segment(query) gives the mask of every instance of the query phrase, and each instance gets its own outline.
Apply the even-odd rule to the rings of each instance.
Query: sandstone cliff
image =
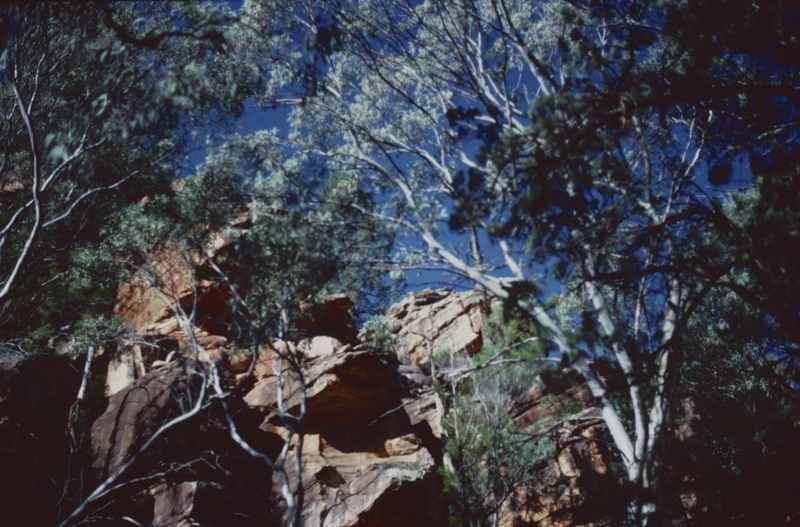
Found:
[[[444,351],[473,355],[480,350],[483,343],[482,329],[485,325],[492,306],[496,304],[477,291],[469,291],[456,294],[446,289],[428,290],[410,293],[387,311],[386,319],[399,338],[395,352],[401,361],[417,365],[430,363],[430,356]]]
[[[301,356],[307,392],[307,416],[302,448],[303,524],[312,527],[447,525],[440,468],[447,463],[444,446],[448,439],[442,423],[447,411],[424,366],[432,354],[445,350],[471,355],[481,347],[486,316],[485,299],[475,291],[430,290],[410,294],[388,312],[399,339],[394,354],[378,353],[361,344],[354,334],[318,335],[297,343],[274,342],[261,351],[243,395],[229,401],[239,435],[260,452],[277,460],[287,436],[277,404],[276,347],[287,346]],[[103,518],[125,518],[156,527],[183,525],[280,525],[287,520],[278,474],[232,441],[218,405],[212,404],[199,415],[164,433],[132,466],[102,508]],[[620,482],[611,469],[613,456],[589,391],[574,370],[552,370],[517,401],[511,412],[516,424],[530,433],[550,437],[555,453],[536,464],[529,484],[517,488],[514,508],[505,510],[499,521],[504,527],[535,526],[604,525],[610,520],[594,517],[598,501],[611,500]],[[64,471],[66,419],[80,380],[79,368],[56,356],[51,361],[31,360],[7,363],[0,391],[0,461],[14,483],[4,494],[3,509],[22,503],[24,512],[7,514],[11,525],[49,525],[58,511]],[[107,387],[108,402],[91,426],[92,458],[85,485],[89,489],[120,468],[165,421],[187,410],[197,392],[202,365],[125,348],[97,364],[118,384]],[[131,321],[153,341],[182,341],[186,338],[163,310],[145,303],[141,294]],[[226,380],[242,380],[254,359],[225,349],[226,340],[201,326],[198,331],[225,360],[219,361]],[[323,299],[314,328],[346,327],[346,298]],[[300,385],[289,376],[283,388],[286,414],[296,414],[301,401]],[[285,452],[290,486],[297,483],[294,461],[298,447],[296,436]],[[689,510],[698,502],[687,496]],[[158,313],[144,320],[141,313]]]
[[[474,291],[456,293],[444,289],[412,293],[390,309],[387,318],[399,337],[394,355],[381,354],[325,335],[287,345],[303,355],[307,398],[307,419],[302,451],[303,525],[442,525],[445,520],[438,469],[444,461],[442,421],[445,409],[427,371],[421,368],[432,355],[445,350],[471,355],[481,348],[487,315],[486,298]],[[206,469],[204,478],[169,477],[160,465],[140,461],[136,473],[147,478],[159,473],[158,484],[141,490],[135,506],[152,508],[154,526],[172,525],[189,520],[212,526],[219,518],[202,510],[249,510],[250,516],[285,520],[286,511],[278,493],[279,477],[253,458],[250,462],[240,448],[211,426],[190,425],[153,446],[162,462],[178,451],[186,464],[214,452],[216,469]],[[576,492],[570,483],[590,472],[602,475],[607,471],[604,450],[591,441],[601,426],[587,391],[569,371],[557,388],[536,387],[516,405],[514,416],[521,427],[548,427],[558,449],[555,458],[537,468],[541,476],[540,495],[519,494],[525,508],[504,516],[503,525],[565,525]],[[145,359],[145,375],[114,391],[106,412],[95,422],[92,431],[97,478],[113,473],[169,415],[178,412],[181,394],[185,392],[192,374],[176,362],[153,368]],[[262,350],[236,419],[239,432],[271,458],[277,458],[287,433],[276,410],[277,378],[273,365],[277,343]],[[162,311],[158,324],[138,322],[155,339],[186,339]],[[235,378],[243,377],[252,359],[234,354],[221,364]],[[297,414],[301,396],[297,381],[284,385],[285,412]],[[326,328],[326,316],[340,317],[346,302],[335,297],[322,303],[340,307],[324,309],[316,327]],[[297,444],[295,439],[288,453],[290,485],[297,484],[293,461]],[[263,511],[255,511],[252,490],[270,498]],[[224,339],[215,340],[201,326],[199,334],[223,353]],[[230,486],[246,472],[247,493]],[[115,360],[109,365],[109,378],[115,377],[114,368],[125,361]],[[158,311],[140,304],[137,313]],[[576,415],[566,420],[565,409]],[[560,424],[552,427],[556,413]]]

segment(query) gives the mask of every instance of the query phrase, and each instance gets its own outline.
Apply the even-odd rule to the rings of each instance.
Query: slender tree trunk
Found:
[[[650,497],[646,483],[641,482],[636,487],[628,505],[628,524],[634,527],[647,527],[651,516],[656,512],[656,505]]]
[[[482,252],[479,245],[476,227],[472,226],[470,229],[471,241],[471,248],[473,255],[475,267],[479,272],[483,272],[484,268],[484,264]],[[480,284],[476,282],[476,290],[480,292],[482,296],[481,309],[487,317],[490,313],[489,297],[487,289]]]
[[[73,420],[75,415],[79,410],[87,389],[89,379],[91,375],[91,370],[95,354],[95,345],[90,345],[88,349],[84,372],[78,394],[75,402],[70,409],[69,413],[67,434],[69,438],[71,449],[76,451],[78,444],[74,434],[73,425]]]

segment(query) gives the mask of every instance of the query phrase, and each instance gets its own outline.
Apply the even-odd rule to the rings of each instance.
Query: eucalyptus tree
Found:
[[[262,462],[266,472],[277,475],[276,488],[285,506],[285,523],[300,526],[304,500],[303,447],[306,413],[306,393],[303,352],[291,344],[309,336],[304,324],[320,294],[356,292],[356,314],[374,311],[387,292],[382,270],[370,263],[384,258],[392,244],[391,232],[380,222],[343,205],[351,202],[371,210],[370,196],[357,193],[351,178],[344,177],[313,181],[301,173],[305,166],[288,161],[255,139],[232,135],[220,146],[211,148],[197,173],[177,181],[174,194],[159,194],[118,212],[114,220],[103,228],[104,240],[98,252],[108,265],[122,266],[134,287],[142,287],[170,308],[186,340],[182,356],[191,366],[192,378],[173,387],[175,397],[193,402],[187,408],[175,408],[169,417],[120,468],[84,495],[59,525],[64,526],[94,519],[113,493],[143,480],[131,475],[131,468],[176,426],[202,415],[212,419],[245,455]],[[249,378],[259,360],[269,357],[268,348],[273,351],[274,384],[259,388],[275,394],[272,406],[264,409],[277,417],[286,433],[278,449],[264,451],[240,434],[237,423],[248,378],[226,383],[221,365],[229,352],[250,355]],[[212,328],[229,340],[224,350],[210,353],[197,335]],[[207,297],[227,300],[225,314],[204,309]],[[165,475],[161,469],[145,477],[151,481]],[[360,283],[360,292],[349,289]],[[282,507],[269,501],[277,511]]]
[[[747,119],[747,147],[763,147],[765,139],[790,139],[796,130],[794,112],[796,69],[787,64],[771,68],[775,78],[761,79],[751,67],[765,50],[731,46],[734,33],[747,28],[725,16],[716,23],[707,18],[715,1],[692,7],[676,2],[535,2],[504,0],[393,0],[316,2],[309,0],[282,7],[267,1],[247,3],[244,11],[268,24],[280,22],[286,34],[272,51],[253,51],[261,60],[278,65],[266,79],[262,105],[295,104],[285,148],[314,158],[331,172],[348,172],[383,205],[380,212],[364,211],[416,237],[420,245],[406,248],[403,265],[443,269],[470,279],[504,301],[515,305],[546,329],[566,361],[578,369],[588,383],[624,463],[631,491],[626,515],[632,524],[644,525],[656,508],[652,478],[666,416],[668,380],[681,351],[681,329],[707,293],[721,284],[732,266],[726,266],[722,255],[695,242],[720,208],[699,182],[706,158],[714,164],[713,181],[740,149],[733,123],[743,115],[737,100],[792,109],[765,124]],[[606,385],[586,358],[589,353],[612,358],[622,374],[633,424],[627,429]],[[472,231],[474,240],[486,236],[501,256],[494,262],[473,258],[448,244],[448,229]],[[766,9],[744,2],[735,16],[771,28],[792,6]],[[581,316],[569,316],[547,307],[541,290],[554,279],[566,286],[562,308]]]
[[[0,10],[3,38],[0,55],[0,287],[2,340],[22,343],[18,349],[32,351],[22,339],[30,330],[45,327],[62,329],[87,315],[108,314],[120,281],[114,254],[103,253],[102,239],[124,227],[117,219],[120,211],[157,196],[169,196],[174,192],[173,181],[188,170],[184,164],[190,133],[228,124],[242,110],[242,98],[257,80],[256,69],[222,56],[235,45],[235,18],[223,4],[105,3],[51,3],[7,5]],[[72,458],[64,470],[67,479],[59,489],[63,511],[85,498],[82,474],[72,479],[83,466]],[[95,336],[88,349],[102,345],[100,338]]]
[[[218,5],[141,3],[105,4],[60,3],[28,4],[5,6],[0,15],[5,32],[0,57],[2,119],[0,125],[0,180],[2,184],[2,210],[0,214],[0,297],[4,304],[3,326],[8,338],[42,324],[61,325],[76,317],[70,313],[96,313],[106,308],[116,287],[108,269],[88,269],[80,257],[97,244],[100,229],[114,211],[158,192],[170,192],[170,181],[180,172],[189,130],[206,128],[209,121],[224,122],[241,109],[241,96],[256,77],[220,57],[227,44],[225,33],[234,20],[227,8]]]

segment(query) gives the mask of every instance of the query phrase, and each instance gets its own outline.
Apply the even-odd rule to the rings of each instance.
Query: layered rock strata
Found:
[[[487,321],[488,314],[497,301],[489,298],[483,292],[476,290],[458,293],[445,289],[428,289],[423,291],[410,293],[387,311],[386,319],[398,338],[398,344],[395,351],[401,362],[417,365],[429,363],[432,356],[444,351],[473,355],[479,351],[483,344],[482,331]]]
[[[307,410],[302,448],[303,526],[406,525],[439,525],[443,517],[436,468],[441,461],[441,403],[437,394],[416,381],[426,376],[417,368],[389,362],[372,351],[347,348],[309,359],[304,370]],[[196,463],[211,449],[220,457],[215,463],[219,470],[206,470],[206,478],[190,481],[178,470],[172,478],[161,463],[153,464],[147,453],[134,472],[140,478],[154,478],[163,483],[146,491],[152,504],[153,525],[174,525],[183,520],[214,525],[198,506],[198,493],[203,493],[206,510],[210,499],[245,510],[245,504],[230,500],[230,475],[261,481],[270,503],[257,513],[265,517],[272,514],[278,522],[286,514],[279,492],[280,478],[255,458],[251,458],[249,470],[237,465],[246,464],[244,452],[226,437],[222,428],[200,430],[195,423],[165,434],[163,440],[153,446],[153,453],[160,457],[174,455],[178,446],[185,463]],[[92,427],[97,474],[103,478],[117,470],[165,420],[181,411],[179,399],[191,382],[191,373],[177,362],[156,369],[111,397],[108,409]],[[245,406],[237,410],[237,426],[241,435],[272,459],[277,459],[287,433],[276,412],[278,376],[270,374],[254,384],[244,398]],[[287,375],[284,391],[286,413],[298,414],[301,398],[300,382]],[[292,488],[296,486],[295,459],[299,451],[296,435],[285,464]],[[196,440],[186,442],[187,432]]]
[[[442,520],[442,512],[437,500],[437,458],[441,460],[441,404],[437,394],[431,391],[421,396],[414,396],[426,388],[414,382],[420,372],[415,368],[387,362],[373,352],[355,349],[314,359],[305,370],[307,393],[306,433],[303,439],[301,476],[305,490],[303,524],[308,526],[393,525],[436,525]],[[277,377],[270,377],[258,382],[244,399],[248,405],[263,412],[264,417],[259,429],[272,437],[273,444],[282,442],[287,434],[275,412]],[[296,381],[286,385],[286,412],[295,414],[300,410],[300,384]],[[298,446],[295,442],[287,464],[292,485],[298,480],[293,465]]]
[[[205,326],[208,339],[216,339],[221,376],[229,383],[244,383],[242,393],[227,400],[239,433],[252,447],[275,461],[288,435],[277,409],[278,377],[277,350],[292,352],[302,364],[307,393],[307,412],[302,447],[295,436],[287,447],[285,465],[292,489],[300,478],[303,489],[302,522],[308,526],[370,526],[443,525],[446,521],[445,499],[438,471],[448,463],[443,449],[449,439],[442,426],[446,412],[423,365],[433,353],[446,350],[470,354],[480,347],[486,318],[480,294],[429,290],[411,294],[389,312],[400,342],[396,355],[369,351],[351,334],[313,336],[300,342],[271,342],[255,357],[226,349],[224,337]],[[131,349],[97,359],[93,373],[94,387],[68,425],[83,369],[63,356],[37,356],[0,348],[0,506],[3,525],[52,526],[54,517],[76,505],[74,488],[90,489],[122,467],[165,422],[184,413],[197,399],[203,366],[175,355],[169,360],[142,350],[139,356]],[[212,397],[206,410],[162,434],[115,483],[117,490],[102,503],[102,517],[119,520],[108,525],[130,525],[130,520],[152,527],[286,525],[287,513],[280,491],[279,475],[232,440],[219,403]],[[598,511],[624,510],[624,481],[612,467],[616,456],[591,394],[576,370],[550,370],[510,408],[515,423],[532,435],[549,438],[555,452],[532,467],[530,479],[516,489],[514,510],[506,509],[498,520],[502,527],[542,526],[613,525],[615,518],[598,517]],[[675,497],[690,521],[700,521],[710,514],[722,517],[733,504],[721,504],[708,493],[690,486]],[[185,338],[165,310],[146,326],[150,340],[161,342]],[[307,328],[310,335],[344,323],[323,321],[333,312],[343,317],[347,300],[336,297],[316,308],[319,326]],[[285,417],[298,414],[301,400],[299,382],[285,368]],[[674,432],[683,441],[704,427],[691,401],[685,400],[683,425]],[[93,451],[81,474],[81,459],[68,457],[78,433],[90,431]],[[119,373],[112,396],[104,398],[100,372]],[[596,365],[611,390],[616,389],[612,373]],[[302,459],[300,474],[294,472],[298,451]]]
[[[236,419],[241,435],[275,460],[288,434],[276,409],[278,389],[277,351],[291,352],[303,362],[307,411],[302,445],[303,525],[435,525],[444,519],[438,467],[443,465],[443,404],[431,387],[431,376],[419,366],[441,351],[473,354],[481,348],[488,310],[486,297],[477,291],[428,290],[411,294],[390,309],[386,318],[398,337],[394,356],[369,351],[349,337],[316,336],[297,343],[275,341],[264,347],[257,357],[224,351],[224,338],[209,346],[226,357],[218,364],[237,381],[247,381],[247,391]],[[590,394],[576,373],[568,370],[549,383],[535,386],[517,402],[512,412],[518,425],[535,433],[547,433],[553,440],[558,455],[537,468],[538,494],[520,488],[519,502],[526,506],[504,516],[503,525],[566,525],[580,499],[579,479],[607,473],[606,453],[594,439],[603,430]],[[96,470],[105,475],[117,468],[169,413],[178,411],[174,401],[187,385],[187,374],[176,364],[154,367],[145,360],[146,375],[113,395],[107,412],[94,424]],[[224,479],[213,473],[207,478],[189,481],[165,481],[147,491],[153,512],[153,525],[168,525],[189,519],[205,525],[198,495],[207,504],[231,491]],[[278,474],[272,472],[264,489],[270,497],[268,509],[260,511],[279,523],[287,521]],[[336,297],[323,301],[322,316],[315,331],[340,325],[348,301]],[[164,311],[144,328],[159,338],[187,339]],[[287,414],[298,415],[301,401],[300,382],[284,370],[284,407]],[[285,464],[292,488],[296,485],[295,461],[300,445],[294,435]],[[240,448],[224,438],[224,430],[218,430],[214,446],[244,460]],[[265,477],[269,472],[265,464],[254,469]],[[237,507],[252,507],[252,500],[246,500]],[[195,456],[202,458],[201,446],[195,446]],[[244,379],[254,359],[253,375]],[[251,466],[261,465],[251,458]]]

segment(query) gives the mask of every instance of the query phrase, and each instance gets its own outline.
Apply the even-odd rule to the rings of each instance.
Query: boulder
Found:
[[[402,362],[417,365],[429,363],[430,355],[444,351],[472,355],[478,352],[483,344],[482,328],[486,324],[487,314],[491,306],[487,305],[490,301],[482,291],[476,290],[458,293],[446,289],[428,290],[410,293],[400,302],[392,306],[386,316],[387,322],[396,328],[396,334],[399,338],[395,351]]]
[[[440,484],[436,468],[441,458],[441,402],[435,393],[418,394],[426,387],[416,382],[426,378],[421,370],[407,371],[410,367],[390,362],[370,351],[348,349],[316,358],[305,369],[307,398],[306,431],[302,448],[302,478],[305,490],[303,524],[308,526],[403,525],[439,525],[444,517],[437,495]],[[263,413],[262,432],[273,437],[272,444],[280,445],[287,436],[279,417],[269,410],[276,406],[277,378],[271,377],[258,382],[244,399],[252,408]],[[284,397],[287,412],[298,414],[300,401],[300,384],[287,377]],[[299,443],[293,441],[286,467],[293,486],[297,479],[293,464]],[[279,483],[277,474],[273,476],[275,489]]]
[[[93,466],[99,480],[117,471],[165,421],[176,408],[178,398],[185,389],[185,372],[181,364],[174,362],[143,377],[114,394],[109,400],[108,408],[95,422],[92,427],[92,446],[94,457]]]

